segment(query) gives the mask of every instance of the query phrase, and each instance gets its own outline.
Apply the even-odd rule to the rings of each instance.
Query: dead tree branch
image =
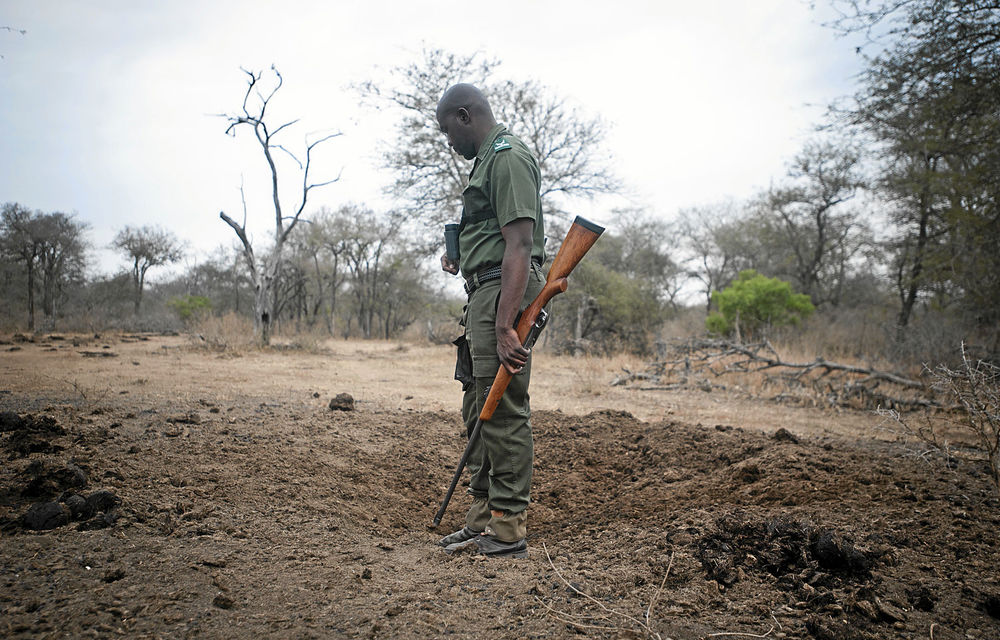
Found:
[[[242,243],[254,289],[255,329],[263,345],[269,344],[271,326],[282,306],[276,301],[274,284],[282,267],[284,245],[300,220],[306,206],[311,191],[339,181],[339,177],[311,184],[310,177],[314,149],[319,145],[342,134],[338,133],[326,134],[311,143],[306,135],[304,162],[284,145],[276,141],[276,136],[300,121],[295,119],[282,123],[272,130],[268,126],[266,120],[269,105],[283,84],[283,77],[273,64],[271,70],[275,77],[270,89],[261,89],[262,73],[240,68],[247,77],[247,86],[239,112],[228,114],[218,114],[229,122],[225,134],[235,137],[238,127],[250,127],[269,167],[271,182],[271,196],[274,213],[274,245],[267,260],[256,260],[247,232],[246,200],[243,196],[244,218],[240,225],[222,211],[219,217],[232,228]],[[290,157],[302,175],[301,197],[292,215],[284,215],[279,194],[279,169],[275,159],[275,152],[282,152]],[[287,168],[282,167],[282,176]]]
[[[688,387],[710,390],[721,386],[710,382],[712,378],[735,375],[749,376],[760,381],[762,389],[769,387],[779,389],[771,400],[784,401],[795,399],[815,405],[842,406],[873,409],[878,406],[943,408],[936,394],[925,381],[908,377],[900,373],[835,362],[819,357],[812,361],[797,362],[784,359],[769,341],[750,344],[704,339],[667,344],[663,360],[649,363],[644,371],[634,372],[626,369],[611,382],[614,387],[636,382],[644,384],[639,388],[661,390]]]
[[[995,490],[1000,494],[1000,367],[982,360],[972,360],[964,344],[961,348],[961,366],[956,371],[942,364],[928,373],[932,378],[934,387],[958,402],[957,410],[946,415],[943,420],[933,421],[925,415],[923,419],[903,416],[897,411],[890,409],[880,409],[879,414],[886,418],[890,429],[901,435],[918,440],[947,459],[956,458],[974,460],[984,460],[989,468]]]

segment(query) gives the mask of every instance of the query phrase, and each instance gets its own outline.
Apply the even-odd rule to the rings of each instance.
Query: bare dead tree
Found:
[[[235,136],[237,128],[246,127],[252,129],[270,170],[275,225],[273,238],[274,244],[268,260],[259,260],[256,256],[246,230],[247,215],[245,194],[241,185],[241,195],[243,199],[243,220],[240,224],[221,210],[219,215],[234,231],[241,242],[255,294],[254,328],[261,344],[269,345],[272,325],[275,320],[274,284],[280,269],[284,245],[300,219],[312,190],[337,182],[341,176],[321,182],[310,183],[309,178],[313,150],[319,145],[342,134],[338,132],[327,134],[311,142],[306,138],[304,162],[284,146],[276,141],[276,137],[284,130],[297,123],[298,119],[285,122],[272,130],[265,120],[269,104],[283,84],[283,78],[273,64],[271,70],[276,78],[270,90],[261,89],[262,72],[253,72],[243,69],[248,84],[240,112],[235,114],[220,114],[230,122],[225,134]],[[301,199],[291,215],[284,215],[279,195],[279,172],[274,156],[280,150],[296,162],[302,177]]]

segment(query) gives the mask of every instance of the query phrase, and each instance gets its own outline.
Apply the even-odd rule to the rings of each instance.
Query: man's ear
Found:
[[[463,107],[459,107],[457,111],[457,117],[459,121],[463,124],[469,124],[471,120],[471,115],[467,108]]]

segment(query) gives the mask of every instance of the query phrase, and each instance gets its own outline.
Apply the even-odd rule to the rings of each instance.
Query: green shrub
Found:
[[[177,314],[181,321],[186,324],[192,320],[202,317],[210,311],[212,306],[210,301],[207,297],[187,295],[183,297],[174,297],[167,301],[166,305]]]
[[[789,283],[773,278],[766,277],[753,270],[746,270],[725,290],[712,292],[712,301],[718,310],[706,318],[706,327],[711,333],[727,336],[734,334],[739,338],[751,339],[771,327],[797,324],[812,313],[815,309],[807,295],[794,293]]]

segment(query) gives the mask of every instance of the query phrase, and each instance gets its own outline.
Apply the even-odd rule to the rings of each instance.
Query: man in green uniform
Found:
[[[473,381],[463,397],[463,419],[470,432],[490,387],[500,365],[515,375],[493,417],[482,425],[481,439],[469,458],[473,502],[463,528],[439,541],[449,554],[464,549],[496,557],[526,557],[526,516],[532,472],[533,451],[528,390],[531,354],[522,346],[514,328],[517,314],[537,296],[543,286],[544,236],[540,197],[540,174],[537,162],[525,144],[496,122],[488,101],[478,89],[465,83],[449,88],[438,102],[436,115],[441,131],[447,135],[449,145],[467,160],[475,160],[463,198],[464,207],[459,238],[460,260],[456,263],[444,255],[441,260],[443,270],[452,274],[463,273],[469,298],[463,322],[470,351]]]

